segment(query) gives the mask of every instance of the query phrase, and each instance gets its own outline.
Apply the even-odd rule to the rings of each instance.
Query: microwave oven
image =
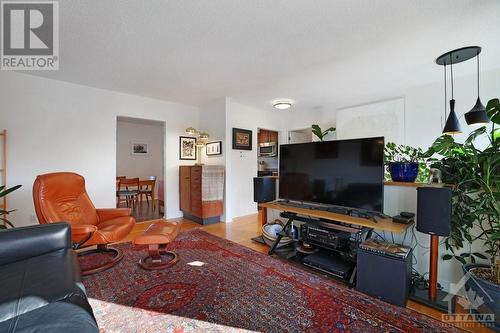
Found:
[[[259,146],[259,156],[277,156],[277,143],[275,142],[267,142],[265,143],[260,143]]]

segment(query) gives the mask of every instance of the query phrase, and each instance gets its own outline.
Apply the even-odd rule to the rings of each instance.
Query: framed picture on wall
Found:
[[[140,156],[147,156],[149,152],[148,151],[148,145],[147,143],[131,142],[131,155]]]
[[[213,141],[215,142],[210,142],[206,144],[206,154],[207,156],[220,155],[222,154],[222,141]]]
[[[181,136],[179,140],[179,150],[180,160],[195,160],[197,159],[196,138],[191,137],[187,137]]]
[[[235,128],[233,128],[232,137],[232,148],[236,150],[252,150],[252,131],[250,130]]]

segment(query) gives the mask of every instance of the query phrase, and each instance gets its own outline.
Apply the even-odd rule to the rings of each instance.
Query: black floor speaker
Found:
[[[421,187],[417,189],[417,220],[416,229],[420,232],[428,234],[434,234],[440,236],[449,236],[451,228],[451,221],[452,209],[451,202],[452,192],[450,187]]]
[[[380,299],[389,303],[405,307],[411,287],[412,257],[411,249],[406,258],[398,258],[359,248],[357,256],[357,276],[356,289],[366,294]]]
[[[263,203],[275,200],[276,198],[276,179],[271,177],[254,177],[254,202],[259,203]]]

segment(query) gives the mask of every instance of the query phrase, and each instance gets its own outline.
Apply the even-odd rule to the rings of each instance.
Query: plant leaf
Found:
[[[17,185],[15,186],[14,186],[10,188],[6,189],[2,189],[0,192],[0,197],[3,197],[12,192],[20,188],[23,185]]]
[[[497,98],[488,101],[486,108],[486,112],[491,121],[495,123],[496,124],[500,124],[500,100]]]
[[[446,254],[442,256],[442,260],[449,260],[453,258],[454,257],[450,254]]]

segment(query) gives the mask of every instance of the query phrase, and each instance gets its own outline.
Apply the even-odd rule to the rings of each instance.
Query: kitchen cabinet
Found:
[[[265,130],[261,129],[258,134],[258,143],[277,142],[278,142],[278,132],[274,131]]]

